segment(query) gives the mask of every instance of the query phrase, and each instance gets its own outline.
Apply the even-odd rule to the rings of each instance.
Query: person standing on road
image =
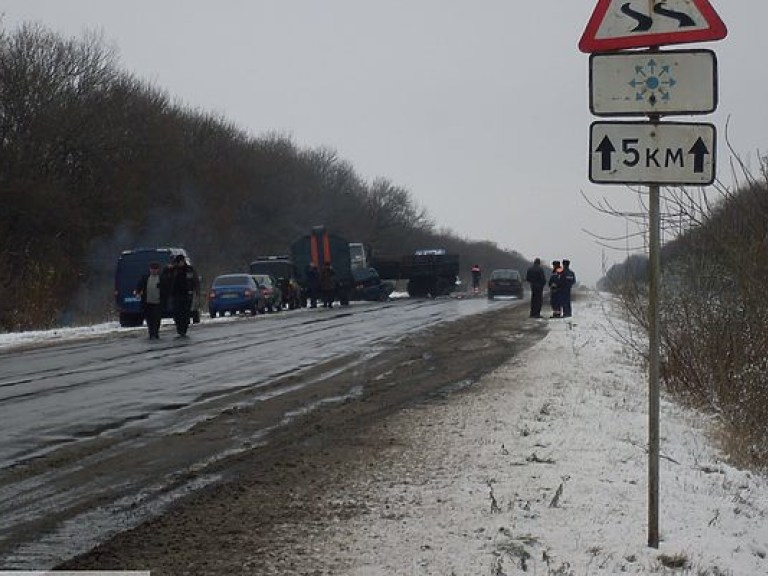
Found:
[[[140,296],[143,315],[147,323],[149,339],[159,339],[159,330],[161,322],[162,314],[166,301],[166,286],[161,280],[161,268],[159,262],[152,262],[149,266],[149,273],[142,276],[136,288],[136,295]]]
[[[478,264],[474,264],[471,270],[473,290],[473,294],[478,294],[480,290],[481,269]]]
[[[550,290],[550,302],[552,310],[552,318],[562,318],[562,294],[563,278],[562,274],[563,270],[559,261],[556,260],[552,262],[552,271],[548,283]]]
[[[547,283],[547,278],[544,270],[541,264],[540,258],[535,258],[533,264],[526,272],[526,281],[529,283],[531,291],[530,318],[541,318],[541,310],[543,303],[543,290]]]
[[[562,289],[562,317],[572,317],[571,294],[571,290],[576,282],[575,272],[570,267],[570,260],[566,259],[562,259],[563,268],[562,277],[563,275]]]
[[[320,274],[320,286],[323,304],[324,307],[331,308],[333,307],[333,302],[335,298],[336,288],[336,283],[335,272],[330,263],[325,263],[324,267]]]
[[[171,271],[170,294],[173,300],[173,315],[177,333],[180,337],[185,337],[190,323],[191,309],[194,293],[198,289],[196,272],[192,266],[188,264],[184,255],[178,254],[173,261],[174,263]]]
[[[317,305],[318,296],[320,292],[320,274],[318,270],[316,262],[310,262],[307,267],[306,271],[307,293],[307,302],[304,304],[316,309]]]

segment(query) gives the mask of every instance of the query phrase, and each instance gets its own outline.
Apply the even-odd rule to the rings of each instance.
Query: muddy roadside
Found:
[[[481,377],[540,340],[547,332],[547,322],[528,320],[528,307],[523,304],[503,308],[438,326],[403,339],[391,349],[360,365],[332,376],[337,387],[360,392],[339,405],[329,405],[302,416],[272,434],[265,445],[217,464],[226,479],[178,502],[166,513],[114,538],[92,550],[57,567],[69,570],[122,569],[151,570],[153,574],[331,574],[333,566],[320,566],[312,560],[311,542],[329,530],[339,518],[367,513],[365,502],[341,498],[348,478],[386,466],[395,437],[368,432],[372,423],[386,424],[387,417],[408,406],[444,401],[461,401],[462,394],[472,394],[474,385]],[[206,426],[216,426],[216,421],[209,421]]]

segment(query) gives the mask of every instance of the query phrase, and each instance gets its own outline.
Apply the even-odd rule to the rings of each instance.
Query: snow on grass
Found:
[[[330,536],[314,544],[323,564],[334,566],[334,575],[497,575],[690,574],[700,576],[768,574],[768,485],[765,478],[729,467],[710,441],[708,418],[663,399],[661,407],[660,518],[661,543],[658,550],[647,547],[647,373],[632,352],[611,335],[622,319],[605,317],[606,298],[595,295],[579,303],[573,319],[549,321],[550,332],[545,339],[468,390],[441,403],[411,408],[375,432],[395,437],[385,465],[351,479],[348,497],[366,501],[367,514],[339,521]]]

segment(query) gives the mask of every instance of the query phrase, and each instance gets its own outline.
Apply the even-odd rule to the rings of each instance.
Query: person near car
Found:
[[[478,294],[480,289],[481,269],[478,264],[474,264],[471,269],[472,280],[473,288],[473,293]]]
[[[531,291],[530,317],[535,318],[541,318],[541,310],[543,303],[543,290],[547,283],[547,279],[546,274],[541,264],[540,258],[535,258],[532,265],[526,270],[526,281],[529,283]]]
[[[324,307],[331,308],[333,307],[333,301],[335,300],[336,288],[336,281],[335,272],[330,263],[325,263],[320,274],[320,286],[322,302]]]
[[[173,315],[177,333],[180,337],[185,337],[189,327],[191,316],[191,307],[195,291],[199,289],[197,285],[197,275],[193,267],[188,263],[183,255],[176,255],[173,260],[173,265],[170,272],[170,295],[172,299]]]
[[[561,301],[562,305],[562,317],[572,317],[571,290],[576,282],[576,276],[574,271],[570,267],[570,260],[564,258],[562,262],[563,269],[562,276],[563,276]]]
[[[162,311],[165,305],[166,295],[166,287],[161,278],[161,265],[157,262],[151,262],[149,266],[149,272],[141,277],[136,288],[136,295],[141,298],[141,303],[142,313],[147,323],[149,339],[159,339],[159,331],[161,323]]]
[[[314,261],[308,264],[306,271],[307,295],[308,305],[312,308],[316,308],[318,299],[320,294],[320,274],[317,265]]]
[[[558,318],[562,317],[562,290],[564,281],[563,276],[563,269],[560,262],[556,260],[552,262],[552,271],[548,283],[550,291],[550,303],[552,310],[552,318]]]

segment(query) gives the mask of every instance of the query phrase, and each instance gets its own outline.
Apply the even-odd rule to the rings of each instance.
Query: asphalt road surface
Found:
[[[187,558],[173,558],[161,543],[184,541],[180,533],[206,532],[200,517],[189,518],[184,510],[202,511],[201,499],[221,512],[222,502],[230,505],[242,479],[258,477],[278,490],[267,499],[255,498],[270,510],[253,511],[263,522],[253,534],[270,535],[270,526],[281,521],[279,502],[312,466],[316,473],[349,454],[342,439],[353,442],[361,427],[403,406],[470,386],[476,379],[544,335],[546,323],[527,320],[527,302],[452,298],[364,304],[330,310],[303,310],[253,318],[221,319],[194,326],[188,339],[173,338],[172,327],[162,329],[160,341],[150,341],[143,330],[122,331],[90,340],[7,351],[0,354],[0,515],[0,569],[46,569],[79,554],[83,555],[61,566],[72,569],[140,569],[138,558],[147,563],[147,545],[157,554],[152,573],[169,573],[189,563]],[[156,523],[176,527],[163,537]],[[222,520],[210,509],[203,518]]]

